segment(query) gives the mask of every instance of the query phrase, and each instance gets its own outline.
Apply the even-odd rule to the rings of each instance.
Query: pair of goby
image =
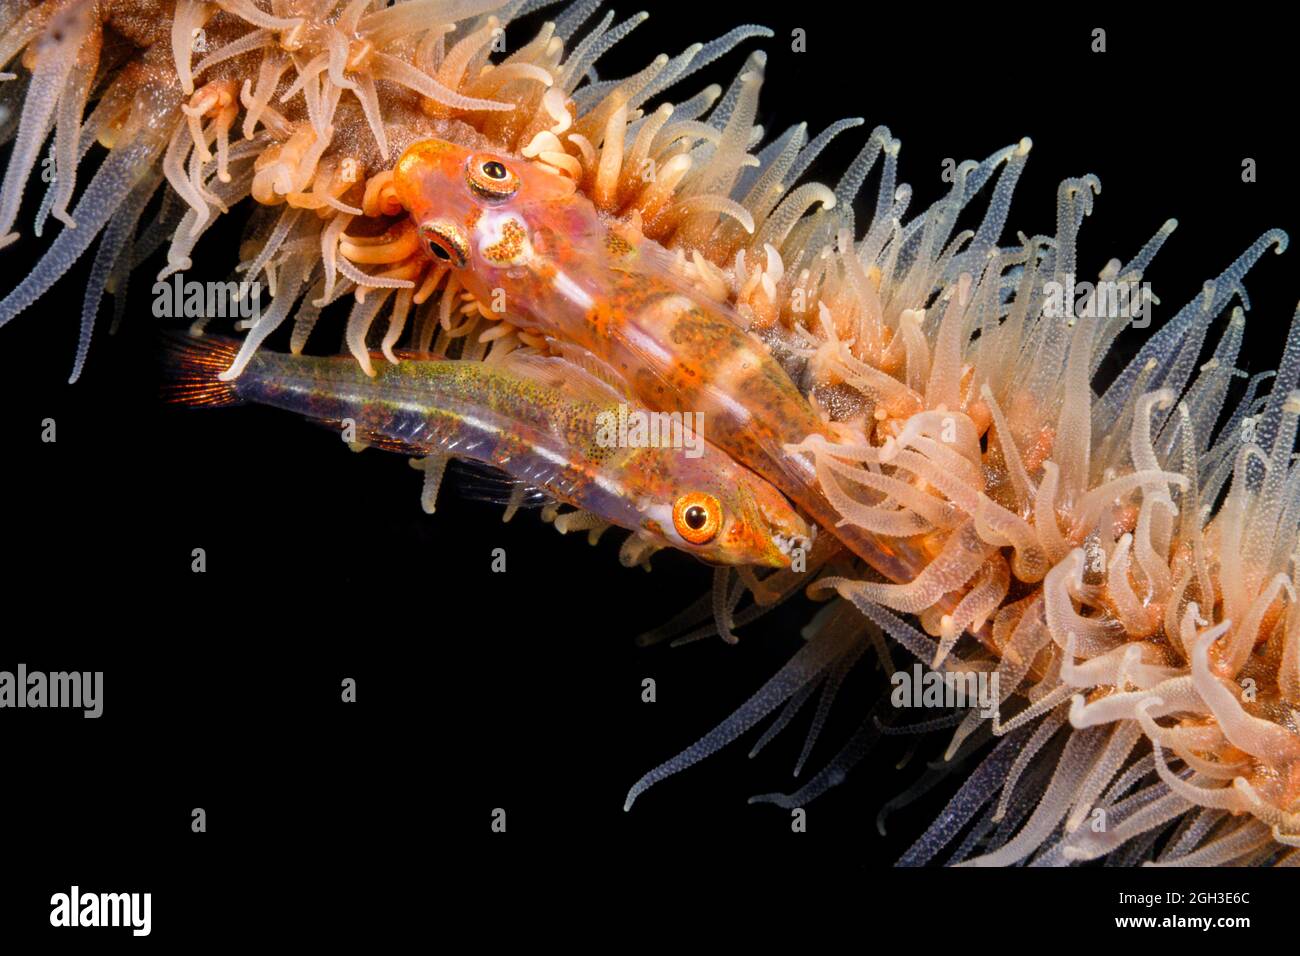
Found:
[[[497,153],[471,150],[440,139],[410,144],[393,169],[394,194],[419,233],[426,255],[457,270],[460,284],[483,303],[504,299],[507,320],[532,332],[581,347],[599,358],[622,382],[625,391],[653,411],[702,412],[709,424],[709,439],[730,456],[767,480],[890,582],[909,582],[925,567],[926,556],[910,552],[910,543],[884,539],[843,521],[820,487],[810,457],[788,449],[813,435],[836,438],[764,344],[746,332],[733,309],[700,294],[677,275],[664,248],[602,215],[569,179],[540,164]]]

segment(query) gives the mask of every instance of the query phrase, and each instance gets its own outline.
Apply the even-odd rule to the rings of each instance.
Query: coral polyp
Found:
[[[296,354],[344,307],[343,345],[364,371],[430,353],[459,362],[563,361],[637,407],[707,416],[711,449],[770,481],[819,531],[789,568],[789,540],[769,568],[718,568],[712,593],[672,624],[732,635],[737,626],[801,591],[821,603],[797,655],[727,721],[634,784],[626,804],[780,712],[764,742],[824,687],[809,747],[846,672],[867,650],[888,658],[884,635],[950,679],[982,679],[995,689],[992,711],[973,707],[958,720],[947,756],[995,743],[903,861],[997,865],[1088,861],[1295,865],[1300,862],[1300,629],[1294,566],[1300,543],[1300,311],[1293,319],[1276,373],[1244,373],[1245,274],[1288,241],[1280,229],[1263,234],[1177,312],[1158,321],[1134,357],[1102,388],[1099,371],[1126,327],[1152,321],[1145,281],[1176,222],[1086,284],[1078,282],[1080,231],[1101,188],[1092,175],[1059,184],[1054,234],[1007,237],[1012,196],[1032,149],[1028,138],[954,168],[949,194],[919,212],[898,176],[899,141],[879,125],[831,186],[807,176],[830,142],[864,125],[848,118],[812,135],[803,123],[771,135],[756,124],[767,59],[750,51],[733,82],[668,100],[699,69],[770,32],[747,24],[614,80],[595,73],[602,58],[646,18],[597,17],[600,0],[576,0],[511,52],[500,41],[506,25],[549,4],[495,0],[22,0],[0,11],[0,102],[10,113],[0,132],[12,144],[0,197],[0,246],[18,241],[23,192],[49,141],[53,168],[35,228],[63,225],[36,267],[0,301],[0,326],[30,307],[99,241],[89,267],[74,381],[85,363],[101,298],[161,247],[167,259],[159,280],[193,268],[199,240],[225,215],[247,219],[235,275],[271,291],[221,376],[237,381],[283,325]],[[869,749],[858,736],[795,792],[764,799],[798,807],[840,781]],[[664,535],[623,550],[626,564],[646,563]],[[432,500],[442,460],[424,465]],[[599,531],[599,515],[568,520]],[[858,198],[874,175],[874,201]]]

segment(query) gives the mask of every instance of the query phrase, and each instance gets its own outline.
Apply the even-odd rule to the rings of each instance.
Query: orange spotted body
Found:
[[[393,179],[397,197],[416,225],[429,256],[457,267],[462,285],[481,302],[503,309],[502,318],[529,332],[586,349],[627,394],[655,411],[702,412],[708,439],[779,487],[891,581],[910,581],[923,565],[923,555],[896,540],[885,543],[861,529],[839,526],[839,515],[819,490],[810,460],[785,448],[815,434],[829,434],[824,423],[762,343],[747,334],[727,307],[700,295],[676,272],[671,255],[655,242],[600,214],[569,180],[542,167],[507,156],[472,151],[438,139],[414,143],[398,161]]]

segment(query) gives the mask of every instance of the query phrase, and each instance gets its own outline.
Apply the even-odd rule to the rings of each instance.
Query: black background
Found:
[[[401,458],[376,451],[353,455],[327,432],[262,407],[198,412],[159,404],[150,266],[136,275],[125,327],[107,338],[108,304],[81,383],[68,387],[88,255],[52,292],[1,332],[5,536],[2,668],[104,670],[105,712],[98,721],[59,711],[0,711],[5,932],[47,927],[50,894],[76,883],[88,890],[151,890],[156,940],[243,933],[258,924],[294,932],[372,931],[436,917],[456,922],[447,884],[504,904],[519,890],[564,902],[554,919],[582,913],[602,888],[667,906],[697,897],[699,876],[784,885],[819,874],[873,883],[872,905],[916,907],[938,895],[1075,897],[1095,931],[1126,911],[1112,904],[1115,889],[1148,885],[1141,874],[1030,884],[1016,877],[880,876],[940,808],[950,789],[891,816],[886,837],[876,830],[876,813],[945,742],[927,739],[904,770],[894,768],[911,742],[894,739],[809,809],[807,834],[791,834],[788,811],[745,804],[748,795],[798,786],[790,775],[807,714],[754,761],[745,757],[753,736],[644,794],[630,814],[621,808],[629,784],[726,717],[794,652],[812,605],[799,601],[743,632],[741,644],[638,649],[632,640],[706,591],[710,571],[681,554],[659,554],[650,575],[618,565],[616,532],[594,549],[524,513],[503,525],[500,509],[445,488],[435,517],[419,510],[420,477]],[[726,84],[757,45],[770,53],[760,117],[771,134],[806,119],[812,135],[840,116],[863,115],[866,125],[839,138],[813,171],[832,183],[877,122],[902,140],[899,179],[914,186],[913,212],[947,192],[939,177],[944,159],[980,159],[1028,134],[1035,143],[1009,219],[1009,231],[1053,233],[1057,182],[1095,172],[1104,187],[1081,238],[1080,279],[1094,277],[1109,257],[1129,258],[1170,215],[1181,224],[1147,276],[1161,300],[1157,326],[1269,227],[1297,230],[1289,77],[1282,22],[1191,19],[980,8],[957,14],[916,5],[852,14],[846,4],[726,6],[659,2],[601,73],[618,75],[749,20],[773,27],[775,39],[749,42],[673,93],[682,99],[710,80]],[[1248,278],[1247,370],[1274,368],[1297,295],[1292,254],[1264,259]],[[815,772],[856,726],[873,690],[861,672],[848,684],[809,765]],[[237,223],[205,238],[189,278],[223,279],[236,258]],[[20,222],[24,240],[0,254],[0,291],[13,287],[45,245],[29,234],[34,197]],[[1265,906],[1277,882],[1256,878],[1256,925],[1284,915]],[[1107,29],[1108,53],[1089,53],[1092,27]],[[316,348],[342,334],[339,321],[318,326]],[[489,813],[505,807],[509,832],[491,834]],[[358,703],[339,702],[344,677],[357,679]],[[190,832],[192,808],[207,810],[208,833]],[[192,548],[207,549],[207,573],[190,572]],[[642,678],[657,679],[658,702],[641,703]],[[58,443],[40,442],[42,419],[57,420]],[[789,50],[794,27],[808,31],[807,53]],[[490,572],[494,547],[507,549],[507,573]],[[1243,158],[1258,161],[1258,183],[1241,182]],[[537,17],[510,32],[512,45],[531,37]],[[1132,331],[1117,350],[1132,353],[1145,333]],[[874,205],[874,175],[859,207]],[[1246,885],[1235,873],[1215,888]]]

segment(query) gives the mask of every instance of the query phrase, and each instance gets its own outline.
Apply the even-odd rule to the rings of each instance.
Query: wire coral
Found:
[[[827,709],[845,670],[885,634],[943,673],[997,675],[999,712],[961,717],[949,756],[998,740],[902,863],[927,863],[960,837],[948,861],[972,864],[1065,863],[1105,857],[1173,864],[1296,863],[1300,832],[1300,635],[1293,564],[1300,540],[1300,469],[1293,456],[1300,408],[1300,312],[1293,321],[1277,373],[1252,377],[1241,400],[1227,402],[1241,359],[1248,270],[1287,239],[1269,231],[1154,331],[1130,363],[1100,391],[1097,370],[1134,313],[1109,295],[1139,285],[1176,225],[1171,219],[1125,262],[1109,262],[1080,310],[1062,309],[1054,292],[1074,279],[1080,228],[1101,188],[1094,176],[1064,180],[1056,196],[1056,233],[1003,239],[1013,193],[1032,146],[1028,138],[958,167],[948,195],[919,213],[897,177],[898,140],[878,126],[833,186],[803,179],[829,142],[863,123],[849,118],[812,135],[803,123],[770,135],[755,123],[766,59],[752,52],[733,81],[669,103],[664,96],[707,64],[767,30],[745,25],[616,80],[598,75],[597,62],[646,18],[599,18],[599,0],[574,1],[513,52],[499,41],[510,21],[547,5],[527,0],[88,0],[16,0],[0,12],[2,137],[12,144],[0,194],[0,246],[14,242],[24,189],[50,140],[52,174],[35,222],[63,224],[37,267],[0,302],[0,326],[34,303],[99,240],[87,282],[74,381],[87,356],[100,299],[157,248],[167,248],[162,278],[193,267],[195,246],[220,216],[251,208],[237,273],[272,292],[227,374],[234,376],[274,330],[289,321],[293,351],[301,350],[329,304],[352,297],[343,340],[366,368],[375,342],[391,362],[398,342],[489,361],[518,348],[556,347],[468,294],[454,269],[425,257],[394,193],[392,163],[411,142],[432,137],[505,153],[564,176],[617,227],[658,244],[691,294],[723,305],[780,363],[828,427],[787,450],[807,463],[845,526],[888,540],[909,573],[886,581],[820,535],[806,572],[721,572],[713,594],[673,623],[724,634],[805,588],[826,601],[797,656],[720,727],[636,783],[627,799],[715,751],[784,705],[766,741],[822,686]],[[870,722],[796,793],[762,798],[795,806],[838,782],[880,731]],[[868,177],[878,173],[874,205],[859,225],[854,206]],[[984,191],[983,213],[969,229],[957,225]],[[804,757],[826,717],[821,704]],[[1101,811],[1104,828],[1081,825]]]

